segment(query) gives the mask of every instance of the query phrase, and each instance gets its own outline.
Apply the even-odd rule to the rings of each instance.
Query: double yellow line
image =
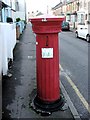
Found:
[[[77,95],[85,107],[90,114],[90,106],[83,96],[80,92],[76,85],[74,83],[69,76],[65,73],[64,74],[67,79],[67,80]],[[65,71],[64,70],[60,64],[59,63],[59,67],[61,71]]]

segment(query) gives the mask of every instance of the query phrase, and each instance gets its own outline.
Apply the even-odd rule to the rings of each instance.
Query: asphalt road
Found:
[[[71,100],[76,108],[81,118],[87,118],[88,116],[90,117],[88,113],[89,113],[87,109],[87,106],[89,102],[89,97],[88,97],[90,93],[89,92],[88,87],[89,89],[88,69],[88,47],[90,43],[88,43],[84,40],[75,38],[74,32],[61,32],[59,35],[59,44],[60,48],[59,52],[60,58],[60,64],[62,69],[65,74],[67,79],[65,79],[61,80],[61,81],[65,88],[68,93],[68,94],[71,99]],[[68,81],[72,80],[71,81],[71,82]]]

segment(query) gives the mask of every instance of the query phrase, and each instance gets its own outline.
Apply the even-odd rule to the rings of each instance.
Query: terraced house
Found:
[[[1,20],[2,22],[6,22],[7,21],[7,17],[11,17],[13,20],[13,16],[15,12],[15,0],[1,0],[0,5],[1,3]]]
[[[83,22],[89,21],[88,20],[90,17],[89,12],[90,14],[89,5],[90,7],[89,3],[90,5],[90,0],[63,0],[65,1],[61,2],[54,7],[52,8],[54,16],[55,15],[64,15],[66,19],[66,22],[67,20],[70,24],[70,27],[73,28],[77,28],[78,23]]]
[[[16,35],[17,31],[17,28],[16,30],[17,24],[18,23],[20,27],[19,29],[20,33],[19,31],[20,34],[18,35],[21,35],[24,29],[25,25],[24,20],[25,22],[26,17],[25,19],[26,11],[25,4],[25,0],[23,0],[20,2],[19,2],[20,0],[1,0],[0,3],[0,78],[2,74],[3,75],[8,75],[9,71],[8,64],[10,61],[11,59],[13,62],[13,51],[15,47],[17,42],[17,37],[16,39],[17,33]],[[18,17],[20,21],[17,22],[16,20]]]
[[[78,23],[87,24],[90,20],[90,0],[85,1],[87,0],[79,0],[79,11],[77,11],[78,15]]]

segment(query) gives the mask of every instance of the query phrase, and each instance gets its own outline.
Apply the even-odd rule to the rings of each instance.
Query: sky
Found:
[[[36,12],[38,9],[39,12],[46,13],[47,11],[47,5],[49,9],[53,7],[59,3],[61,1],[59,0],[26,0],[27,7],[27,11],[31,13],[32,11]]]

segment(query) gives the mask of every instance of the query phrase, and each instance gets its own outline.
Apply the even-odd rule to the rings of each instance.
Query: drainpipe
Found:
[[[5,22],[5,8],[3,8],[2,11],[2,22]]]

